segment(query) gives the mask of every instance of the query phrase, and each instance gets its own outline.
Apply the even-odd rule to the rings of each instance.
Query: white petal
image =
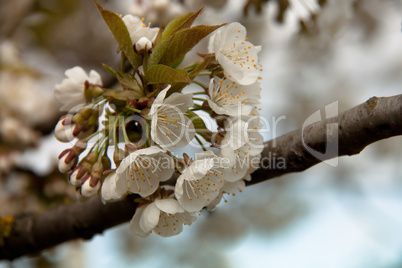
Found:
[[[224,192],[234,194],[245,189],[245,183],[243,179],[235,182],[225,182],[225,183],[222,188],[222,189]]]
[[[122,192],[118,190],[116,184],[117,178],[118,178],[116,173],[112,172],[107,176],[106,177],[102,185],[101,192],[101,196],[102,202],[119,200],[123,197],[125,192]]]
[[[118,180],[116,186],[120,191],[125,188],[125,191],[129,191],[133,193],[137,193],[142,196],[145,197],[150,195],[156,191],[159,185],[160,181],[165,181],[171,178],[174,171],[174,165],[173,160],[169,155],[165,154],[163,149],[154,146],[149,148],[139,150],[132,153],[124,159],[122,161],[116,172],[118,175]]]
[[[156,199],[155,202],[156,206],[162,211],[166,213],[173,214],[179,213],[183,213],[184,211],[184,210],[180,205],[177,200],[173,199]]]
[[[145,232],[141,229],[140,224],[140,220],[142,216],[143,212],[145,208],[145,205],[138,207],[137,208],[133,217],[130,222],[130,231],[131,231],[136,235],[144,238],[149,236],[150,232]]]
[[[160,213],[161,213],[159,209],[157,208],[155,203],[150,203],[152,204],[145,205],[145,207],[139,222],[140,229],[144,232],[148,232],[152,231],[157,224],[159,220]]]
[[[153,103],[149,112],[149,115],[151,115],[155,114],[157,110],[162,104],[164,100],[168,90],[170,89],[171,85],[168,85],[167,87],[160,92],[159,93],[155,99]]]
[[[225,26],[225,28],[221,29],[221,42],[228,45],[230,47],[233,43],[238,42],[245,41],[247,32],[245,27],[236,21]]]
[[[183,224],[187,225],[191,225],[191,223],[195,220],[195,216],[190,213],[186,212],[184,213],[179,213],[174,215],[166,213],[161,213],[161,217],[157,225],[154,229],[154,232],[163,237],[170,237],[178,234],[182,232],[183,228]]]
[[[77,66],[74,67],[65,71],[65,74],[67,78],[79,84],[84,83],[87,79],[88,81],[88,76],[86,72],[81,67]]]
[[[190,107],[194,106],[193,98],[193,94],[189,93],[188,94],[178,93],[173,93],[167,98],[166,99],[164,103],[179,108],[182,113],[185,113]]]
[[[91,70],[89,74],[89,77],[88,82],[92,84],[98,85],[102,85],[102,82],[100,74],[93,70]]]

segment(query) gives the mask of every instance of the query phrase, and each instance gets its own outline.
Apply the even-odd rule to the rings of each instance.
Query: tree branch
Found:
[[[265,143],[260,168],[252,174],[252,181],[247,184],[250,185],[280,176],[289,173],[303,171],[318,163],[328,159],[340,156],[357,154],[373,142],[402,134],[402,94],[397,96],[380,98],[374,97],[362,104],[343,113],[336,117],[312,124],[303,129],[294,131]],[[39,215],[28,215],[13,219],[9,217],[0,219],[0,259],[13,259],[23,255],[32,254],[67,241],[79,238],[89,239],[107,229],[130,220],[135,212],[136,206],[133,200],[136,196],[132,195],[122,201],[103,205],[97,197],[87,201],[64,205]],[[285,166],[277,166],[270,163],[273,157],[284,160]],[[311,154],[311,150],[322,153],[319,160]],[[333,145],[337,145],[334,150],[327,150]]]
[[[364,103],[344,112],[336,117],[331,118],[309,125],[303,129],[296,130],[272,140],[265,142],[261,160],[260,168],[252,174],[252,179],[247,185],[251,185],[289,173],[298,172],[303,171],[319,163],[332,158],[347,155],[351,156],[359,153],[367,146],[377,141],[399,135],[402,135],[402,94],[397,96],[379,98],[373,97]],[[272,164],[274,155],[276,160],[283,158],[286,165],[285,169]],[[311,149],[322,154],[320,160],[311,154]],[[336,148],[336,150],[325,151],[328,148]],[[303,146],[303,141],[307,146]]]

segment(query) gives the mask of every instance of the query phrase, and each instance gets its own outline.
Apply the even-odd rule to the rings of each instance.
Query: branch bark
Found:
[[[260,168],[252,174],[252,181],[248,185],[257,183],[289,173],[303,171],[318,163],[338,156],[358,154],[368,145],[374,142],[402,134],[402,94],[397,96],[380,98],[374,97],[366,102],[335,117],[312,124],[302,129],[294,131],[265,143]],[[133,200],[136,196],[132,195],[122,201],[103,205],[97,197],[87,201],[64,205],[38,215],[27,215],[8,221],[10,228],[4,228],[5,221],[0,218],[0,259],[13,259],[23,255],[33,254],[67,241],[79,238],[89,239],[107,229],[130,220],[135,212],[136,206]],[[277,159],[284,159],[285,166],[278,167],[269,162],[273,156]],[[311,154],[311,150],[322,153],[318,159]],[[339,150],[328,150],[333,144]]]

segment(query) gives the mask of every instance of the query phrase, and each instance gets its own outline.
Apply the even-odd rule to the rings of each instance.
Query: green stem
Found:
[[[124,120],[122,123],[121,121],[121,125],[123,133],[123,134],[125,141],[125,143],[131,142],[130,141],[128,137],[127,132],[126,130]]]
[[[209,75],[207,76],[211,75],[211,72],[201,72],[197,75]]]
[[[205,147],[202,142],[196,134],[195,137],[195,138],[197,141],[201,146],[203,150],[203,151],[207,151]]]
[[[102,96],[94,102],[92,104],[91,108],[93,108],[101,102],[107,100]]]
[[[126,106],[125,108],[130,111],[140,114],[141,112],[142,111],[131,107]]]
[[[117,143],[118,145],[117,138],[117,129],[118,123],[121,113],[116,117],[113,128],[113,139],[115,148],[117,148]]]
[[[197,81],[192,80],[194,81],[192,82],[198,85],[204,89],[204,90],[209,87],[207,87],[207,86]],[[205,92],[205,90],[203,94],[207,94]]]
[[[193,97],[193,100],[196,100],[204,102],[206,99],[199,98]]]

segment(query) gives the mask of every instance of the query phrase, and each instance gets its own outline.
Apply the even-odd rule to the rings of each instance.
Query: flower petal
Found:
[[[155,114],[157,110],[162,104],[164,100],[168,90],[170,89],[171,85],[168,85],[167,87],[160,92],[159,93],[155,99],[153,103],[149,112],[149,115],[151,115]]]
[[[161,211],[157,208],[156,204],[153,201],[153,203],[146,205],[144,205],[145,207],[142,213],[139,223],[140,229],[144,232],[148,232],[152,231],[157,224],[158,223]]]
[[[140,237],[144,238],[149,236],[150,232],[145,232],[141,229],[140,224],[140,220],[142,216],[145,206],[138,206],[133,217],[130,221],[130,231],[131,231],[136,235]]]
[[[155,202],[156,206],[162,211],[166,213],[173,214],[179,213],[183,213],[184,211],[184,210],[180,205],[177,200],[173,199],[156,199]]]

